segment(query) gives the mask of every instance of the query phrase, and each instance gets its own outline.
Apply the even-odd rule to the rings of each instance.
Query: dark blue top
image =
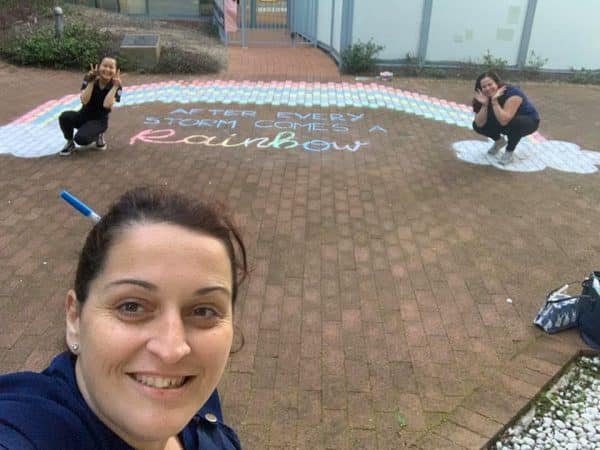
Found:
[[[540,121],[540,117],[538,112],[533,104],[527,97],[520,88],[510,85],[506,85],[506,91],[498,100],[501,105],[504,106],[504,104],[509,98],[513,96],[517,96],[522,98],[522,102],[517,111],[515,115],[522,115],[531,117],[536,120]]]
[[[75,357],[66,352],[56,357],[43,373],[23,372],[0,376],[0,449],[23,450],[132,450],[132,448],[101,422],[87,405],[77,386],[74,371]],[[207,402],[192,419],[179,435],[180,440],[186,450],[238,450],[242,447],[235,432],[224,424],[218,393],[216,389]]]

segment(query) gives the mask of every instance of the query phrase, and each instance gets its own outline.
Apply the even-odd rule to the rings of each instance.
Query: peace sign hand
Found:
[[[88,82],[92,82],[96,80],[98,78],[99,74],[98,69],[98,64],[94,65],[90,64],[90,69],[86,75],[84,76],[84,80]]]
[[[121,78],[125,76],[127,74],[121,74],[121,73],[120,69],[117,69],[116,74],[112,77],[112,81],[113,85],[114,86],[118,88],[122,87],[122,82]]]

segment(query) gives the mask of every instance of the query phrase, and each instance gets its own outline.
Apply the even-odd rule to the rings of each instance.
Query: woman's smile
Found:
[[[164,377],[153,375],[148,375],[133,373],[135,374],[127,374],[132,378],[143,385],[160,389],[176,389],[182,386],[192,378],[187,376],[175,377]]]

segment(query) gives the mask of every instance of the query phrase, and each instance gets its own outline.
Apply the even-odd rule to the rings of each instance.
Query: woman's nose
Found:
[[[175,363],[192,352],[187,340],[184,324],[180,317],[168,317],[156,324],[154,335],[147,343],[147,349],[166,363],[171,364]]]

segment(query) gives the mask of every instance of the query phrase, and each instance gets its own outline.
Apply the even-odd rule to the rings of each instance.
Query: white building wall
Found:
[[[527,0],[434,0],[426,57],[427,62],[442,62],[446,61],[469,62],[482,62],[482,56],[489,50],[494,58],[504,58],[510,66],[516,64],[527,7]]]
[[[424,0],[355,0],[354,9],[352,39],[353,43],[359,41],[366,42],[373,38],[374,43],[386,47],[378,54],[377,59],[404,59],[409,52],[414,57],[418,52],[418,48],[422,13]]]
[[[540,58],[549,58],[543,69],[566,70],[573,68],[600,69],[600,0],[580,0],[568,2],[563,0],[538,0],[531,35],[527,60],[529,60],[532,49]]]
[[[323,43],[328,46],[332,46],[331,23],[333,16],[333,6],[334,0],[319,0],[318,4],[317,27],[317,40]],[[341,2],[341,0],[336,0],[336,2]]]
[[[334,19],[333,38],[332,47],[339,53],[341,53],[341,44],[342,22],[343,4],[343,0],[336,0],[335,3],[333,21]]]

